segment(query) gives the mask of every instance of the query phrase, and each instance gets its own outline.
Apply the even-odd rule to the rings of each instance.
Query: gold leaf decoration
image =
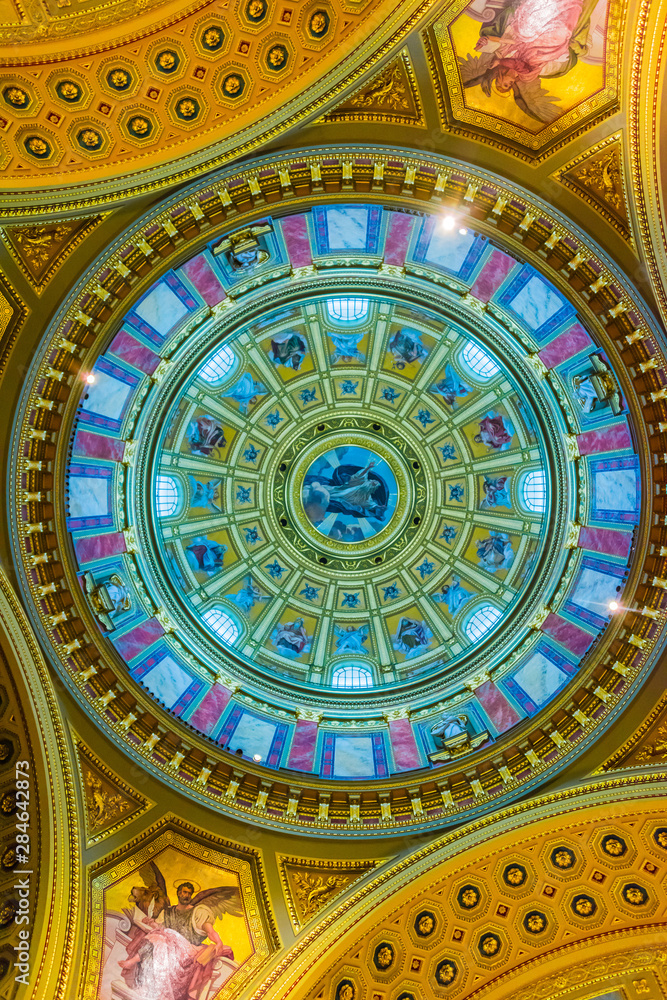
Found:
[[[27,226],[6,226],[0,232],[5,243],[21,269],[38,293],[42,291],[68,256],[99,223],[104,216],[87,217],[55,223],[40,223]]]
[[[627,741],[599,767],[596,773],[601,773],[628,768],[646,766],[653,767],[667,763],[667,694],[664,694],[644,721]]]
[[[295,933],[348,888],[386,860],[332,861],[313,859],[307,859],[278,855],[278,863],[284,892]]]
[[[331,112],[325,115],[320,121],[333,123],[337,122],[368,121],[419,126],[425,125],[420,98],[413,68],[406,49],[399,56],[383,68],[371,81],[366,83]]]
[[[108,837],[154,806],[154,802],[141,794],[105,765],[79,737],[74,736],[74,740],[85,808],[84,813],[87,847]]]
[[[563,185],[593,206],[620,232],[623,237],[634,246],[624,178],[621,139],[620,133],[616,133],[587,151],[557,171],[555,176]]]

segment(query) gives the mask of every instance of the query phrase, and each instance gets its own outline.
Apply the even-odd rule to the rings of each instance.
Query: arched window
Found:
[[[198,374],[201,379],[210,384],[222,382],[235,366],[236,361],[236,357],[230,346],[224,345],[203,365]]]
[[[498,621],[502,616],[501,611],[493,605],[487,604],[479,608],[470,618],[465,626],[465,633],[472,642],[478,642]]]
[[[178,510],[181,498],[178,483],[173,477],[160,475],[156,479],[156,490],[155,494],[156,500],[157,513],[160,518],[173,516]]]
[[[343,323],[357,324],[363,322],[367,317],[369,310],[369,300],[364,298],[337,298],[327,300],[327,311],[330,318],[336,322]]]
[[[240,629],[233,617],[218,607],[213,607],[204,612],[202,616],[207,625],[228,645],[234,645],[240,634]]]
[[[349,663],[335,669],[332,678],[332,687],[339,688],[367,688],[373,686],[373,678],[371,670],[363,664],[355,663]]]
[[[491,357],[477,345],[470,341],[464,348],[462,352],[462,357],[472,374],[485,381],[490,379],[500,371],[499,367]]]
[[[520,488],[520,497],[527,510],[534,513],[543,513],[546,509],[546,477],[543,469],[535,469],[528,472],[522,480]]]

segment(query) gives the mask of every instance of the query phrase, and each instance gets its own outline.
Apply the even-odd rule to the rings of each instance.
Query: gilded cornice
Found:
[[[636,539],[638,556],[627,585],[636,600],[610,627],[575,695],[567,689],[553,705],[514,735],[510,758],[504,757],[502,740],[473,758],[463,773],[458,763],[440,772],[439,788],[414,773],[409,783],[400,775],[368,786],[374,795],[363,800],[359,820],[347,796],[318,812],[332,785],[314,776],[300,776],[294,789],[283,787],[269,771],[270,788],[265,797],[257,791],[268,772],[250,762],[233,763],[217,746],[163,713],[152,731],[142,719],[154,717],[155,705],[110,655],[95,648],[96,627],[88,610],[70,602],[78,588],[68,567],[68,542],[41,469],[16,469],[13,478],[15,558],[23,562],[25,596],[34,608],[43,597],[40,628],[68,684],[90,713],[130,755],[199,801],[264,826],[330,835],[335,829],[356,837],[441,827],[463,813],[480,814],[535,786],[592,743],[600,731],[610,724],[654,663],[663,643],[661,602],[667,566],[659,551],[665,535],[647,504]],[[308,151],[253,162],[197,185],[161,205],[115,242],[62,305],[26,384],[13,453],[60,467],[65,457],[67,435],[59,432],[53,418],[67,426],[79,399],[72,386],[80,365],[85,371],[114,330],[122,310],[165,269],[189,257],[206,241],[265,213],[268,201],[274,216],[313,201],[367,201],[370,183],[376,200],[415,211],[438,212],[441,205],[474,218],[476,227],[540,269],[572,299],[613,360],[639,427],[645,419],[655,428],[666,417],[661,338],[646,308],[603,251],[545,204],[484,170],[462,169],[456,161],[367,146]],[[327,276],[309,268],[290,277],[313,288],[326,287]],[[246,287],[220,313],[221,320],[233,319],[243,311]],[[652,497],[650,451],[647,435],[642,462],[647,495]],[[387,812],[375,795],[391,788],[394,802],[406,807]],[[377,288],[389,286],[396,276],[377,262]],[[294,808],[306,787],[315,792],[306,812]],[[23,490],[33,495],[24,513]],[[484,772],[486,785],[480,783],[477,768]]]

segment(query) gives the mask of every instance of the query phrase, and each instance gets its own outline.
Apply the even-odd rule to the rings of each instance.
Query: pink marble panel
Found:
[[[583,350],[593,346],[593,341],[580,323],[576,322],[573,326],[559,335],[539,352],[539,357],[547,369],[551,369]]]
[[[390,221],[385,246],[384,262],[391,265],[402,266],[405,262],[410,239],[415,221],[414,217],[393,211],[390,215]]]
[[[629,532],[597,527],[583,526],[580,530],[578,545],[582,548],[607,554],[628,558],[633,535]]]
[[[280,220],[280,224],[293,268],[310,265],[312,261],[311,247],[305,215],[300,214],[288,216]]]
[[[291,747],[287,766],[291,769],[305,771],[312,771],[314,763],[318,726],[316,722],[299,718],[296,723],[295,732]]]
[[[145,650],[164,634],[164,630],[156,619],[152,618],[141,623],[124,635],[113,639],[114,644],[122,657],[128,662]]]
[[[550,613],[541,627],[542,631],[559,642],[566,648],[577,655],[582,656],[593,642],[595,637],[579,627],[555,614]]]
[[[82,538],[76,539],[74,544],[77,559],[80,565],[121,553],[126,551],[125,537],[122,532],[110,532]]]
[[[632,440],[626,423],[621,423],[606,427],[587,431],[577,436],[578,447],[581,455],[587,455],[599,452],[608,452],[623,449],[632,448]]]
[[[410,719],[405,718],[389,721],[389,732],[393,755],[397,771],[409,770],[420,767],[422,765]]]
[[[193,727],[206,734],[210,734],[219,720],[232,695],[229,689],[216,682],[208,691],[188,721]]]
[[[120,440],[78,429],[74,442],[73,453],[78,456],[84,456],[113,461],[121,461],[124,453],[125,442]]]
[[[226,292],[206,257],[202,253],[187,262],[180,269],[185,275],[203,298],[207,305],[212,306],[216,305],[226,297]]]
[[[152,374],[160,362],[160,357],[147,347],[139,342],[125,330],[121,330],[114,339],[110,346],[109,351],[116,356],[148,374]]]
[[[501,251],[494,248],[487,259],[470,290],[471,295],[481,301],[486,302],[490,300],[517,262]]]
[[[474,693],[498,732],[503,733],[518,723],[522,717],[509,702],[501,690],[492,681],[488,681],[476,688]]]

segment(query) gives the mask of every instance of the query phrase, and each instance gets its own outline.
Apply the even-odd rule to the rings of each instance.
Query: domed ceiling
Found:
[[[246,808],[236,792],[249,773],[260,820],[290,824],[300,799],[315,830],[337,828],[325,795],[362,783],[344,826],[362,834],[382,824],[428,826],[461,809],[474,812],[551,772],[613,717],[651,648],[653,611],[629,634],[616,614],[631,604],[642,546],[642,472],[635,445],[643,420],[614,346],[585,300],[534,252],[460,207],[406,210],[373,197],[321,197],[309,209],[291,206],[219,227],[100,314],[107,341],[82,334],[89,346],[66,406],[33,403],[39,415],[62,411],[59,460],[67,466],[66,495],[53,498],[62,550],[71,545],[71,602],[61,613],[49,602],[63,584],[32,583],[48,606],[51,629],[82,621],[59,648],[77,667],[76,690],[130,748],[226,809]],[[71,319],[59,324],[44,375],[60,385],[57,358],[77,351]],[[547,251],[561,239],[540,207]],[[27,508],[28,538],[50,529]],[[609,325],[627,314],[608,303]],[[31,426],[25,442],[49,440]],[[365,806],[359,799],[370,781],[377,783]],[[95,288],[113,273],[102,263]],[[287,811],[266,803],[284,794]],[[502,202],[496,188],[485,212]],[[607,285],[588,281],[594,296]]]

